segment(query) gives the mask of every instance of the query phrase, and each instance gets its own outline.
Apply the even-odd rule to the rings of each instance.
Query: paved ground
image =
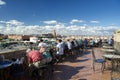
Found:
[[[77,54],[75,58],[70,57],[70,56],[66,58],[63,62],[64,63],[60,63],[56,65],[55,64],[54,79],[51,80],[110,80],[110,72],[109,70],[105,70],[103,74],[100,69],[101,65],[100,64],[96,64],[95,68],[96,67],[95,73],[94,71],[93,71],[91,66],[92,60],[91,49],[86,50],[88,51],[84,51],[84,53],[78,55]],[[101,58],[103,53],[100,51],[100,48],[95,48],[95,54],[97,58]]]

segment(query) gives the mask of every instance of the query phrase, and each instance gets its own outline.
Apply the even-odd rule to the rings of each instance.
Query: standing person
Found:
[[[79,45],[76,39],[73,39],[73,40],[75,47],[75,53],[79,54],[80,50],[79,52]]]
[[[65,54],[65,42],[61,40],[61,42],[63,49],[63,54]]]
[[[113,46],[114,42],[113,38],[111,38],[108,40],[108,44],[111,46]]]
[[[58,61],[62,61],[62,57],[64,53],[63,46],[62,42],[61,44],[62,40],[60,39],[57,40],[56,52],[57,50],[56,56],[58,60]]]
[[[90,42],[90,48],[94,47],[95,43],[93,39],[91,38],[89,42]]]
[[[40,50],[41,45],[42,46],[48,47],[48,45],[42,41],[44,40],[42,39],[40,39],[40,43],[39,43],[38,47]]]
[[[98,42],[98,46],[101,47],[102,47],[102,39],[100,38]]]
[[[72,51],[72,53],[74,56],[76,52],[75,51],[75,44],[73,40],[71,42],[72,48],[71,46],[72,50],[71,48]]]
[[[87,39],[85,38],[83,42],[84,48],[85,52],[86,51],[88,43]]]
[[[84,46],[83,45],[83,40],[81,39],[79,39],[78,42],[80,50],[80,53],[84,52],[83,51]]]
[[[114,46],[114,39],[112,37],[111,41],[112,39],[112,45],[110,46]]]
[[[72,45],[69,39],[67,41],[68,53],[68,55],[72,55],[72,51],[71,48],[72,50]]]

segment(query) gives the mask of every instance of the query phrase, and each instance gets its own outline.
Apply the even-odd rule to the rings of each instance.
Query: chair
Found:
[[[93,61],[92,66],[94,67],[92,67],[95,72],[95,63],[100,63],[101,65],[101,69],[102,73],[105,67],[105,62],[107,62],[103,59],[96,59],[94,51],[94,48],[92,48],[92,55]]]
[[[39,68],[34,68],[34,70],[30,73],[32,73],[30,77],[34,80],[34,79],[37,80],[52,80],[50,78],[52,75],[51,76],[52,72],[51,74],[50,69],[51,67],[46,64],[47,65],[43,65]]]
[[[21,61],[17,61],[15,58],[16,63],[15,61],[13,65],[12,65],[10,70],[12,70],[10,72],[11,76],[11,80],[26,80],[25,77],[26,79],[26,75],[25,62],[24,64],[25,60],[23,56],[20,60]],[[13,61],[15,60],[13,59],[12,59]]]

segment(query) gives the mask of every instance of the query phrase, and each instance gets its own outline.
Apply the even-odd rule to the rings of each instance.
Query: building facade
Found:
[[[8,35],[9,40],[10,39],[19,40],[30,40],[30,37],[32,37],[32,35],[19,35],[11,34],[13,35]]]

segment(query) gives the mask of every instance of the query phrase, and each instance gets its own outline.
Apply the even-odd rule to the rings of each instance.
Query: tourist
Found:
[[[66,45],[67,43],[68,51],[68,55],[72,55],[72,45],[69,39],[68,38]]]
[[[37,50],[33,50],[29,51],[27,55],[29,67],[32,68],[40,68],[44,63],[43,59],[43,55]]]
[[[86,38],[85,38],[83,42],[84,48],[85,52],[86,51],[88,44],[88,42]]]
[[[79,52],[79,45],[76,39],[73,39],[75,49],[75,53],[79,54],[80,50]]]
[[[102,47],[102,39],[100,38],[98,42],[98,46],[101,47]]]
[[[108,44],[111,46],[113,46],[114,42],[113,38],[109,38],[108,40]]]
[[[94,47],[95,43],[95,41],[91,38],[89,42],[90,44],[90,48]]]
[[[42,41],[44,40],[42,39],[40,39],[40,43],[39,43],[38,47],[40,50],[41,45],[42,46],[48,47],[48,45]]]
[[[63,53],[64,55],[63,46],[61,42],[63,41],[60,39],[58,39],[57,41],[56,52],[57,50],[56,56],[59,62],[60,61],[62,60]]]
[[[44,62],[47,63],[51,62],[52,60],[52,58],[50,54],[46,49],[46,46],[41,46],[40,51],[41,54],[42,52]]]
[[[83,44],[83,40],[81,39],[79,39],[78,42],[80,50],[80,53],[84,52],[83,51],[84,45]]]

